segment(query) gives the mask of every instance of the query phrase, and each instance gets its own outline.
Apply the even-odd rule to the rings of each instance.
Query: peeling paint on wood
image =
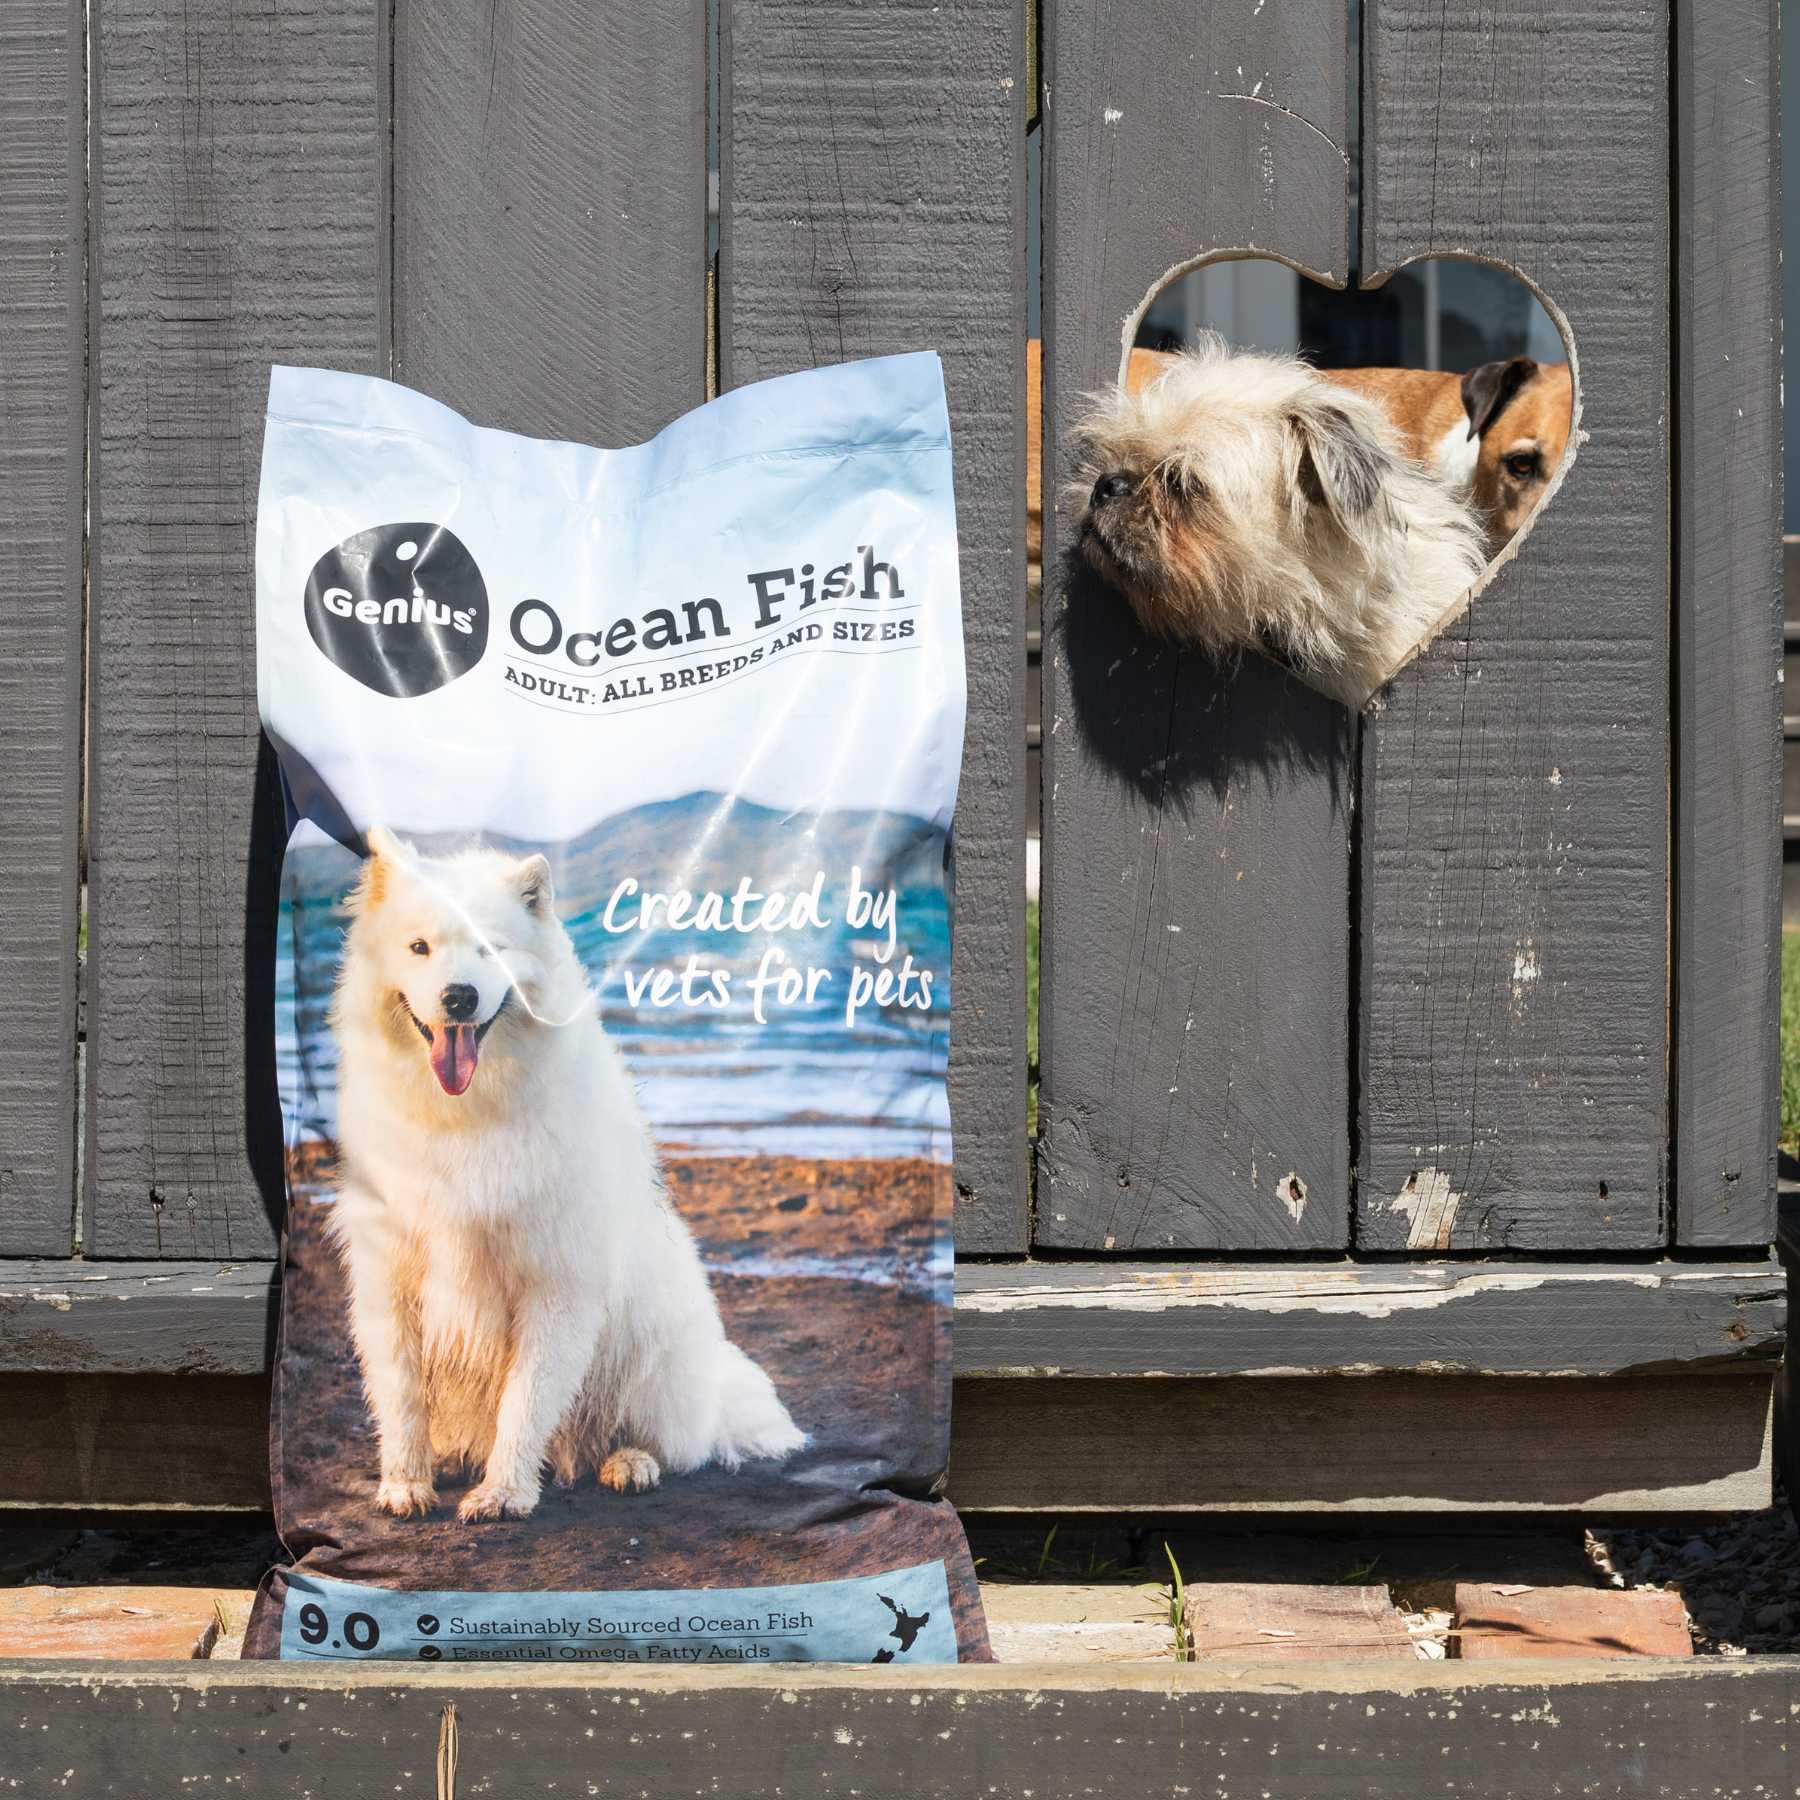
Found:
[[[959,1269],[955,1343],[960,1373],[992,1373],[1053,1367],[1081,1375],[1404,1371],[1606,1375],[1769,1365],[1780,1356],[1788,1303],[1778,1268],[1763,1262],[1697,1270],[1673,1264],[1615,1270],[1574,1265],[1387,1265],[1281,1268],[1066,1265],[1022,1271],[996,1266]]]
[[[1452,1189],[1449,1173],[1436,1168],[1425,1168],[1411,1173],[1401,1192],[1393,1201],[1389,1210],[1405,1216],[1408,1221],[1406,1248],[1410,1251],[1446,1251],[1452,1248],[1454,1227],[1463,1196]]]
[[[1721,1265],[1435,1264],[1148,1265],[1121,1263],[962,1264],[957,1271],[955,1356],[963,1375],[1061,1368],[1076,1374],[1250,1374],[1273,1370],[1423,1369],[1597,1375],[1753,1364],[1778,1356],[1787,1305],[1780,1270],[1768,1258]],[[252,1373],[266,1369],[272,1345],[275,1269],[270,1265],[51,1263],[0,1266],[0,1371],[58,1374]]]

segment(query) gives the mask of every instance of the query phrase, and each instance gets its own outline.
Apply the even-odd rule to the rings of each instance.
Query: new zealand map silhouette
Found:
[[[904,1654],[912,1648],[919,1633],[932,1617],[929,1611],[920,1615],[912,1615],[883,1593],[876,1596],[894,1615],[895,1623],[888,1635],[898,1640],[899,1650],[895,1652],[884,1647],[877,1650],[872,1660],[877,1663],[892,1662],[897,1654]]]

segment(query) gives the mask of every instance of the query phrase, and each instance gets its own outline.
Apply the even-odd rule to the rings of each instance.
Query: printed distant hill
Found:
[[[628,875],[650,890],[732,891],[745,874],[759,890],[804,886],[821,867],[833,881],[858,865],[867,885],[931,890],[942,880],[944,837],[936,826],[911,814],[877,810],[849,810],[789,815],[735,796],[703,791],[612,815],[569,843],[558,845],[488,834],[480,841],[519,854],[542,850],[551,856],[558,890],[557,909],[562,916],[605,904],[619,880]],[[306,898],[334,891],[355,874],[356,857],[321,846],[300,858]],[[461,847],[472,841],[467,834],[401,834],[428,853]]]

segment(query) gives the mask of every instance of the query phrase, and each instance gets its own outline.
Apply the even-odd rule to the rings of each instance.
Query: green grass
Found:
[[[1785,932],[1782,941],[1780,1022],[1781,1026],[1780,1066],[1781,1076],[1780,1114],[1780,1147],[1790,1155],[1800,1155],[1800,932]]]
[[[1026,901],[1027,1042],[1028,1062],[1028,1131],[1034,1138],[1037,1130],[1039,1041],[1038,1034],[1039,1010],[1039,990],[1040,910],[1038,901]],[[1786,1118],[1784,1085],[1784,1123]]]
[[[1146,1582],[1148,1573],[1144,1567],[1101,1554],[1097,1541],[1088,1545],[1085,1553],[1078,1548],[1073,1554],[1057,1555],[1056,1546],[1060,1525],[1051,1526],[1035,1557],[982,1557],[975,1560],[988,1576],[1016,1583]]]
[[[1171,1571],[1170,1600],[1170,1622],[1173,1640],[1174,1659],[1180,1663],[1192,1660],[1185,1621],[1185,1584],[1181,1569],[1172,1550],[1165,1541],[1163,1547]]]

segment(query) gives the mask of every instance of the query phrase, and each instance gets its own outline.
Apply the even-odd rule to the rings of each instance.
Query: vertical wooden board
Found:
[[[377,0],[301,0],[275,8],[232,0],[98,0],[93,15],[94,423],[95,442],[91,673],[89,1247],[100,1256],[248,1256],[272,1254],[280,1172],[272,1039],[273,874],[282,838],[271,763],[259,750],[253,655],[253,543],[263,410],[271,361],[384,371],[387,225],[385,18]]]
[[[706,0],[673,0],[650,6],[582,4],[582,0],[480,0],[463,6],[399,0],[394,12],[394,352],[396,376],[488,426],[589,444],[640,441],[706,398]]]
[[[1415,257],[1454,251],[1519,270],[1567,316],[1578,358],[1580,445],[1572,471],[1470,612],[1396,682],[1363,733],[1359,1246],[1380,1250],[1640,1248],[1663,1243],[1667,1096],[1668,555],[1667,426],[1668,200],[1667,9],[1627,0],[1494,8],[1473,0],[1369,0],[1364,17],[1364,274],[1371,281]]]
[[[1042,1063],[1036,1242],[1053,1247],[1305,1250],[1342,1246],[1348,1235],[1348,714],[1257,658],[1230,672],[1146,640],[1117,599],[1067,557],[1072,511],[1052,486],[1045,503],[1046,669]],[[1046,14],[1046,471],[1067,471],[1069,434],[1084,393],[1114,381],[1121,368],[1125,322],[1167,270],[1210,251],[1251,250],[1277,255],[1341,286],[1347,271],[1346,17],[1338,0],[1276,6],[1177,5],[1171,0],[1050,0]]]
[[[82,6],[66,0],[16,0],[0,16],[0,428],[0,970],[7,994],[8,1023],[0,1038],[0,1255],[59,1255],[70,1251],[73,1230],[82,676],[85,416],[84,27]]]
[[[1781,719],[1782,497],[1780,218],[1776,0],[1676,0],[1675,85],[1677,130],[1676,695],[1676,1239],[1683,1244],[1761,1244],[1773,1234],[1778,1123]]]
[[[909,350],[936,349],[944,359],[953,430],[969,709],[955,836],[954,1010],[950,1077],[958,1191],[956,1238],[961,1251],[1019,1251],[1027,1245],[1024,888],[1025,679],[1023,454],[1025,289],[1023,9],[1012,0],[864,5],[852,0],[722,0],[720,360],[724,388],[804,367]]]

